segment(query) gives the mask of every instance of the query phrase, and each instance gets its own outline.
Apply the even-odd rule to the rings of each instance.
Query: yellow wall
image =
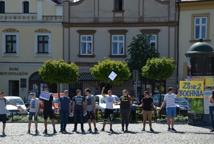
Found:
[[[203,2],[206,4],[199,3],[189,4],[185,4],[181,5],[180,19],[179,38],[179,79],[185,79],[186,77],[186,70],[188,69],[185,69],[187,60],[185,56],[185,54],[189,49],[191,45],[195,43],[195,41],[191,41],[193,36],[192,37],[193,29],[192,16],[195,15],[205,14],[209,14],[209,18],[208,39],[208,43],[210,43],[214,48],[214,2],[209,2],[211,3]]]

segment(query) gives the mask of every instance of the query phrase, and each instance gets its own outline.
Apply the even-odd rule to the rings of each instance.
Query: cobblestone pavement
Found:
[[[65,134],[58,133],[55,135],[50,135],[52,134],[46,136],[42,134],[43,129],[43,125],[39,123],[39,129],[41,134],[37,136],[26,134],[27,128],[27,124],[21,123],[22,124],[14,123],[8,123],[6,131],[7,137],[0,137],[0,144],[214,144],[214,133],[209,133],[209,129],[197,127],[186,125],[176,125],[177,133],[169,132],[167,130],[167,126],[164,124],[154,124],[153,127],[156,133],[150,133],[149,131],[143,132],[141,131],[142,127],[142,124],[131,124],[129,129],[132,132],[128,133],[121,133],[121,129],[120,124],[114,124],[113,127],[116,133],[112,134],[108,132],[110,126],[106,125],[106,132],[99,132],[99,134],[80,134],[75,133]],[[73,128],[73,125],[68,125],[68,131],[71,132]],[[49,124],[49,133],[52,133],[52,128]],[[100,122],[97,126],[100,130],[102,126]],[[88,128],[87,124],[85,124],[86,131]],[[57,130],[59,129],[59,125],[57,125]],[[34,132],[32,128],[32,133]]]

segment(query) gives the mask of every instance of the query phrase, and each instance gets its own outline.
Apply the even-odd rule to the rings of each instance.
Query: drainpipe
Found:
[[[180,28],[179,29],[180,23],[180,1],[177,2],[178,7],[178,11],[177,9],[178,14],[177,21],[178,19],[177,32],[177,75],[176,73],[177,80],[177,84],[179,81],[179,54],[180,56],[179,51],[179,38],[180,40],[179,36],[179,32]]]

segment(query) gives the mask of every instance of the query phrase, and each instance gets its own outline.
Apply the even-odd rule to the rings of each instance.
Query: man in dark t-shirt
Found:
[[[68,122],[69,116],[71,109],[71,101],[70,99],[68,90],[65,90],[64,92],[64,96],[60,97],[60,119],[61,125],[60,125],[61,127],[60,132],[64,133],[63,134],[67,133],[66,128],[66,126]]]
[[[72,112],[74,115],[74,128],[73,132],[76,132],[77,130],[77,124],[80,123],[81,123],[81,129],[82,133],[85,133],[84,128],[84,121],[83,117],[84,119],[83,115],[86,114],[86,105],[87,103],[85,97],[81,95],[81,90],[77,89],[76,92],[76,96],[74,96],[72,100],[73,102],[73,109],[72,107],[73,112]]]
[[[153,100],[150,96],[148,91],[144,91],[144,98],[142,100],[143,118],[143,130],[141,131],[145,131],[146,122],[147,120],[149,121],[150,131],[153,132],[155,131],[152,129],[152,112],[154,108]]]
[[[44,105],[43,109],[44,123],[45,129],[43,133],[46,134],[48,134],[47,127],[47,119],[50,118],[52,123],[53,128],[53,132],[54,134],[58,132],[56,131],[55,127],[55,123],[54,119],[55,117],[53,108],[52,110],[53,102],[53,98],[52,94],[48,93],[50,94],[49,100],[42,100],[43,102],[43,107]],[[45,91],[48,92],[48,90]]]
[[[120,108],[122,124],[122,130],[123,132],[128,132],[128,128],[130,115],[131,107],[131,103],[132,99],[131,96],[129,96],[128,92],[125,88],[122,92],[123,95],[120,97]],[[126,123],[126,130],[124,131],[124,126]]]

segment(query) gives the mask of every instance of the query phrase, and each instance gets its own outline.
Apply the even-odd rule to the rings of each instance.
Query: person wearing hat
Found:
[[[0,122],[4,123],[3,124],[2,135],[5,136],[6,136],[5,132],[7,117],[6,102],[6,99],[4,97],[4,92],[2,91],[0,91]]]
[[[39,110],[39,99],[37,98],[36,97],[35,93],[30,93],[31,98],[29,108],[29,117],[28,128],[28,132],[26,133],[30,134],[32,132],[30,131],[31,127],[32,119],[34,119],[35,125],[35,134],[37,135],[39,133],[38,128],[38,124],[37,120],[38,120],[37,118]]]

